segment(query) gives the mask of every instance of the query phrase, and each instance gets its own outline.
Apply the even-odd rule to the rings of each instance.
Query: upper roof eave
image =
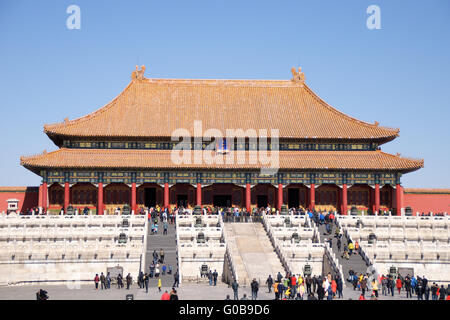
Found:
[[[377,132],[375,136],[369,133],[351,137],[333,135],[333,130],[330,130],[330,136],[326,136],[327,132],[319,134],[321,139],[365,140],[364,139],[377,141],[384,143],[395,139],[399,134],[399,129],[395,129],[379,126],[377,122],[373,124],[368,123],[349,116],[339,111],[324,101],[312,90],[305,84],[299,85],[289,80],[234,80],[212,79],[146,79],[142,80],[132,80],[118,96],[108,103],[95,111],[84,116],[70,121],[67,118],[63,123],[44,124],[44,131],[59,147],[63,137],[88,137],[90,138],[103,136],[96,133],[92,133],[88,130],[75,128],[82,126],[86,121],[91,120],[105,112],[119,103],[122,98],[129,92],[132,94],[142,88],[135,89],[134,87],[144,84],[169,86],[174,85],[191,86],[195,87],[202,86],[220,86],[227,87],[232,86],[236,87],[271,88],[297,88],[302,87],[318,103],[315,108],[321,106],[325,108],[332,114],[341,119],[345,119],[360,128],[363,133],[366,129],[373,132]],[[129,137],[130,138],[140,138],[157,137],[153,134],[149,135],[144,130],[141,132],[136,132],[128,134],[124,132],[117,133],[113,132],[103,135],[104,137],[117,138]],[[307,136],[288,134],[284,134],[279,138],[294,139],[314,139],[314,133]],[[167,137],[171,135],[158,135],[161,137]]]

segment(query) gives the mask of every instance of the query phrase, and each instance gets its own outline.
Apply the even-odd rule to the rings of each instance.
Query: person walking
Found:
[[[94,278],[95,288],[95,290],[98,290],[99,277],[97,273]]]
[[[160,258],[160,262],[163,264],[164,263],[164,259],[165,255],[164,251],[161,247],[159,254]]]
[[[166,290],[162,295],[161,298],[161,300],[170,300],[170,296]]]
[[[348,244],[349,256],[351,256],[355,247],[354,248],[354,244],[350,241]]]
[[[271,293],[271,289],[273,284],[273,280],[271,276],[272,275],[269,275],[266,281],[266,282],[268,289],[268,293]]]
[[[238,300],[238,292],[239,284],[235,281],[237,280],[234,280],[231,286],[234,294],[234,300]]]
[[[394,297],[395,286],[395,282],[392,276],[390,276],[389,280],[388,284],[389,282],[389,287],[388,287],[391,293],[391,296]]]
[[[146,292],[147,293],[148,293],[149,281],[149,277],[147,273],[144,276],[143,281],[144,279],[144,284]]]
[[[142,288],[144,287],[143,278],[144,275],[142,271],[140,271],[138,277],[138,284],[139,288],[143,289]]]
[[[106,278],[103,273],[104,272],[101,272],[100,279],[101,286],[101,290],[105,290],[106,288]]]
[[[306,281],[306,290],[307,294],[310,294],[311,292],[312,279],[310,275],[309,274],[306,278],[305,283]]]
[[[374,279],[371,284],[373,292],[373,293],[377,299],[378,297],[378,281],[375,279]]]
[[[323,299],[325,295],[325,291],[323,285],[319,284],[317,288],[317,289],[318,300],[323,300]]]
[[[129,272],[126,278],[126,279],[127,288],[126,288],[128,291],[132,282],[132,278],[130,273]]]
[[[212,286],[213,282],[213,277],[212,272],[210,269],[207,276],[209,281],[209,285]]]
[[[405,284],[406,298],[412,298],[412,292],[411,292],[412,290],[411,281],[409,277],[407,276],[405,279],[404,286]]]
[[[439,300],[445,300],[446,298],[446,288],[445,290],[444,285],[441,285],[440,289],[439,287]]]
[[[283,299],[284,293],[286,289],[286,288],[283,284],[282,282],[278,282],[277,285],[277,290],[279,299]]]
[[[336,282],[337,286],[338,298],[343,298],[343,282],[341,278],[342,277],[337,276],[337,278]]]
[[[218,285],[217,284],[218,274],[216,270],[214,270],[213,275],[212,273],[214,286]]]
[[[364,297],[365,297],[365,293],[367,288],[367,282],[366,278],[364,278],[360,280],[361,295]]]
[[[121,274],[119,273],[118,277],[117,278],[118,289],[124,288],[123,287],[123,278]]]
[[[276,281],[273,285],[275,297],[275,300],[279,300],[278,285],[279,283],[277,282]]]
[[[158,281],[158,291],[161,292],[162,284],[161,278],[159,278]]]
[[[387,276],[386,278],[383,274],[381,277],[382,293],[385,297],[388,293],[387,287],[388,281]]]
[[[179,285],[179,275],[178,270],[177,270],[174,275],[174,283],[172,287],[178,287]]]
[[[259,289],[259,285],[255,278],[254,278],[251,284],[251,290],[252,296],[252,300],[256,300],[257,298],[257,294]]]
[[[278,272],[277,277],[277,282],[281,282],[282,278],[282,276],[280,272]]]
[[[168,300],[179,300],[177,293],[178,292],[174,289],[176,288],[172,288],[172,290],[170,294],[170,299]]]
[[[402,285],[402,281],[400,277],[397,277],[396,284],[396,288],[398,289],[398,293],[400,296]]]
[[[108,272],[106,277],[107,289],[110,289],[111,281],[110,272]]]

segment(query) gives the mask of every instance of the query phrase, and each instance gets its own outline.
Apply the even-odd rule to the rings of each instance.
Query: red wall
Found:
[[[411,207],[414,214],[417,212],[422,213],[427,213],[431,212],[436,213],[440,213],[445,212],[450,213],[450,189],[404,189],[404,207]]]
[[[25,212],[29,209],[38,206],[39,188],[37,187],[0,187],[0,212],[6,212],[8,207],[7,200],[10,199],[18,199],[19,201],[18,207],[20,212]]]
[[[445,212],[450,213],[450,189],[412,189],[404,188],[404,201],[403,206],[412,208],[414,214],[417,212],[422,213],[422,212],[426,213],[430,212],[437,213]],[[0,187],[0,212],[7,211],[7,199],[19,199],[19,210],[22,212],[26,212],[29,208],[38,207],[39,187]],[[256,201],[254,198],[256,193],[252,192],[252,202]],[[273,195],[265,189],[265,193],[269,193],[270,196]],[[273,196],[268,199],[272,200]]]

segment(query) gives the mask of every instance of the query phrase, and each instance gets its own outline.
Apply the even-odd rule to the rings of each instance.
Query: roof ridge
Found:
[[[418,163],[420,163],[423,168],[424,163],[424,159],[415,158],[409,157],[403,157],[398,153],[394,155],[395,154],[388,153],[381,150],[376,150],[376,151],[394,158],[402,159],[415,162]]]
[[[44,131],[45,133],[49,132],[49,129],[52,129],[57,128],[63,126],[70,126],[76,123],[90,120],[92,118],[96,115],[106,111],[107,110],[112,107],[117,100],[128,90],[135,81],[131,81],[116,97],[96,110],[88,114],[72,120],[70,120],[66,123],[67,122],[62,122],[51,124],[44,124]]]
[[[396,132],[396,136],[397,136],[399,132],[399,128],[391,128],[383,126],[379,126],[377,121],[375,124],[374,124],[358,119],[347,114],[339,110],[332,106],[324,100],[316,93],[306,84],[304,84],[304,87],[307,92],[314,98],[320,102],[323,106],[342,117],[346,118],[354,122],[367,126],[371,128],[377,128],[384,129],[384,130]]]
[[[215,85],[238,84],[246,84],[244,83],[252,84],[252,83],[261,85],[274,83],[277,84],[283,84],[283,87],[287,86],[292,87],[300,87],[302,86],[295,83],[290,80],[278,79],[209,79],[177,78],[147,78],[141,82],[148,84],[153,84],[161,82],[164,83],[177,83],[189,85],[197,85],[201,84],[210,85]]]

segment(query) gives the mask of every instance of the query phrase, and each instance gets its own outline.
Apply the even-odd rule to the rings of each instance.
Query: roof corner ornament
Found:
[[[134,80],[142,80],[147,79],[144,76],[145,71],[145,67],[146,66],[142,65],[140,70],[137,68],[139,68],[137,64],[136,66],[136,70],[133,71],[131,75],[131,78],[134,82]]]
[[[293,76],[294,77],[290,80],[296,83],[302,84],[303,85],[305,81],[305,76],[303,72],[301,72],[301,67],[298,68],[298,71],[293,67],[291,70]]]
[[[379,126],[379,122],[377,121],[375,121],[374,124],[374,126],[378,127]]]
[[[67,117],[64,119],[64,123],[67,124],[69,123],[69,119]]]
[[[401,155],[401,154],[397,152],[395,155],[398,157],[402,156]]]

